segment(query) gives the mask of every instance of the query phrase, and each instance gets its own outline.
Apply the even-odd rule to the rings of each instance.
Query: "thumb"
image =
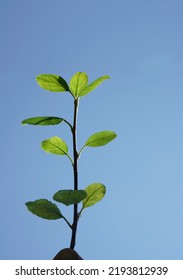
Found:
[[[63,248],[65,249],[60,250],[57,255],[52,259],[54,260],[82,260],[82,259],[76,251],[72,249],[68,248]]]

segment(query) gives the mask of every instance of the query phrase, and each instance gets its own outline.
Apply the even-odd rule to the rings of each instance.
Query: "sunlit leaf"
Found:
[[[40,87],[44,88],[43,89],[55,92],[62,92],[69,91],[69,88],[67,82],[61,77],[57,75],[53,74],[42,74],[38,76],[37,75],[36,79]]]
[[[47,151],[45,152],[55,154],[58,155],[66,155],[68,151],[68,148],[66,143],[60,138],[56,136],[52,137],[46,140],[42,141],[41,145],[44,151]]]
[[[106,189],[104,185],[100,183],[94,183],[86,187],[85,192],[87,193],[87,197],[82,201],[83,205],[83,209],[91,206],[95,204],[101,200],[104,196],[106,192]]]
[[[87,86],[88,82],[88,77],[86,73],[84,72],[78,72],[71,78],[69,86],[71,93],[72,91],[73,96],[77,98],[82,90]]]
[[[67,206],[69,205],[78,203],[82,201],[86,196],[86,192],[83,190],[61,190],[54,194],[53,199],[58,202],[60,202]]]
[[[97,87],[104,81],[108,79],[109,79],[111,78],[107,75],[103,76],[97,79],[84,88],[82,88],[84,89],[80,91],[79,96],[80,97],[87,95],[88,93],[92,91]]]
[[[57,204],[55,204],[51,202],[46,199],[41,199],[31,202],[27,202],[26,205],[29,211],[38,216],[45,219],[50,220],[54,220],[62,218],[62,215],[60,211],[56,205]]]
[[[60,123],[64,120],[62,118],[50,116],[44,116],[42,117],[34,117],[23,120],[22,123],[24,125],[28,124],[31,125],[39,125],[43,126],[50,125],[55,125]]]
[[[105,130],[107,131],[102,131],[94,134],[89,137],[85,143],[85,146],[94,147],[102,146],[107,144],[113,140],[118,135],[112,131]]]

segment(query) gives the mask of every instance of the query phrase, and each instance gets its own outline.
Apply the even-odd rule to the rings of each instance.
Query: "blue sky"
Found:
[[[118,138],[106,146],[99,148],[89,148],[84,151],[79,163],[79,184],[81,189],[94,182],[100,182],[106,185],[107,191],[105,198],[99,203],[84,211],[79,222],[76,249],[84,259],[183,259],[183,133],[182,129],[183,115],[183,67],[182,13],[183,5],[182,1],[158,0],[150,1],[142,0],[88,1],[84,0],[72,1],[53,0],[25,1],[21,0],[13,1],[1,1],[0,15],[1,41],[0,47],[1,89],[1,154],[0,199],[1,223],[0,240],[1,244],[0,259],[51,259],[61,248],[68,247],[70,242],[70,232],[63,220],[45,221],[26,211],[25,202],[41,198],[51,199],[56,190],[72,188],[72,172],[69,161],[65,158],[47,154],[39,148],[41,141],[55,135],[60,136],[70,145],[72,141],[67,126],[41,127],[21,126],[21,120],[34,116],[55,115],[72,120],[72,98],[67,94],[55,94],[43,90],[36,84],[35,77],[43,73],[57,74],[65,78],[68,82],[74,73],[80,71],[87,72],[90,81],[107,73],[112,78],[80,101],[78,128],[78,146],[80,147],[92,133],[108,129],[118,133]],[[62,212],[70,219],[72,210],[61,205]]]

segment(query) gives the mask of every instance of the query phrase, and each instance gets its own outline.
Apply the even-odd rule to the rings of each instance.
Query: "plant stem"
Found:
[[[77,118],[79,102],[79,99],[75,99],[74,102],[74,111],[73,128],[72,132],[73,138],[73,155],[74,161],[73,165],[74,179],[74,190],[78,190],[78,161],[77,142]],[[76,204],[74,204],[73,219],[72,230],[72,234],[71,238],[70,247],[72,249],[74,249],[76,241],[76,237],[78,218],[78,205]]]

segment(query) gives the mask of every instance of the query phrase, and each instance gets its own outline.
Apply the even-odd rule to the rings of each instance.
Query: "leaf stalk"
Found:
[[[72,226],[66,218],[62,215],[62,217],[71,229],[72,229]]]

